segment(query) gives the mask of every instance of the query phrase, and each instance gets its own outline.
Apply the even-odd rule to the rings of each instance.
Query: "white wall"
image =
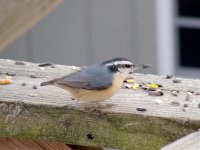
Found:
[[[0,55],[1,58],[10,58],[27,60],[35,62],[39,62],[50,61],[55,63],[71,65],[83,65],[95,63],[107,59],[119,56],[128,58],[137,63],[149,63],[155,66],[151,72],[156,72],[156,46],[155,23],[155,0],[65,0],[60,6],[40,22],[30,31],[20,39],[15,42],[12,46],[5,50],[3,54]]]

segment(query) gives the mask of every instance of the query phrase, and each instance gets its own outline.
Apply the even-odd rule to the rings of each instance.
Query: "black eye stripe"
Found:
[[[128,64],[125,65],[126,68],[130,68],[132,66]]]
[[[120,68],[130,68],[132,66],[129,64],[118,64],[117,67]]]

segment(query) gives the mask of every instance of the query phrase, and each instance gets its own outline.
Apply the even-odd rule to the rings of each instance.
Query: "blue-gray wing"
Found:
[[[56,83],[62,85],[64,85],[72,87],[85,89],[92,90],[98,90],[105,89],[111,86],[112,84],[112,75],[105,67],[105,69],[99,66],[91,66],[88,68],[83,68],[83,69],[71,74],[60,78]]]

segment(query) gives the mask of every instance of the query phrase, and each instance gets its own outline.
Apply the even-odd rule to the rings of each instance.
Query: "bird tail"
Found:
[[[54,83],[58,81],[58,79],[54,79],[49,81],[43,82],[39,85],[41,86],[52,85],[56,84]]]
[[[47,82],[43,82],[39,85],[41,86],[52,85],[54,83],[50,83],[48,80]]]

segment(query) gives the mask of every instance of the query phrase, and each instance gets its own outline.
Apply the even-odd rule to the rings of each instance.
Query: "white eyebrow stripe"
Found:
[[[124,65],[126,64],[133,65],[133,63],[129,61],[116,61],[114,62],[113,62],[106,64],[106,66],[117,65],[119,64]]]

